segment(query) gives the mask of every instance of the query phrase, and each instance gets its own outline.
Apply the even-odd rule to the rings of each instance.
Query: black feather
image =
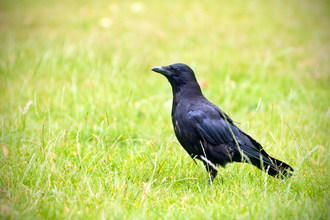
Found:
[[[217,165],[225,166],[229,162],[247,162],[252,164],[260,169],[265,170],[270,176],[291,176],[293,171],[292,167],[285,163],[269,156],[258,142],[236,126],[231,118],[217,106],[210,102],[204,97],[191,68],[184,64],[177,63],[168,66],[154,67],[152,70],[160,73],[166,76],[172,86],[173,97],[172,118],[175,133],[180,143],[192,158],[196,158],[202,160],[207,170],[210,174],[212,181],[218,173]]]

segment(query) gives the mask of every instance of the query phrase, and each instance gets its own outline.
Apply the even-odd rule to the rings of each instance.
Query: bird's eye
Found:
[[[178,68],[174,69],[178,72],[181,70]]]

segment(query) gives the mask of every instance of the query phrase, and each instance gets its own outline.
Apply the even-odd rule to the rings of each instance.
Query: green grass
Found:
[[[16,1],[2,0],[0,4],[0,126],[2,149],[0,153],[0,219],[330,219],[330,151],[329,147],[330,125],[330,5],[327,1],[257,1],[194,1],[88,1]],[[169,64],[182,61],[192,67],[203,86],[204,95],[223,109],[246,131],[262,143],[269,154],[292,165],[296,171],[295,176],[287,181],[272,178],[248,164],[231,164],[222,170],[211,187],[206,186],[207,174],[201,162],[196,166],[176,140],[172,128],[170,117],[172,95],[170,85],[164,77],[151,71],[152,66]],[[31,99],[32,105],[24,109]]]

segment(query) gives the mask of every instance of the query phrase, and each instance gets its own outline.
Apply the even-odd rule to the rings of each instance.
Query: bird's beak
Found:
[[[172,74],[172,72],[168,70],[170,68],[167,66],[157,66],[155,67],[154,67],[151,69],[152,71],[160,73],[164,75],[165,76],[171,76]]]

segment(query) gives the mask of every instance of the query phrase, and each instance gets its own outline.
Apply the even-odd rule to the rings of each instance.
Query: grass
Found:
[[[329,161],[330,107],[330,40],[330,4],[326,1],[237,1],[146,1],[16,1],[2,0],[0,4],[0,125],[2,151],[0,155],[0,219],[330,219]],[[169,64],[183,61],[194,69],[205,96],[225,110],[246,131],[262,143],[269,154],[292,165],[296,171],[295,176],[287,181],[272,178],[248,164],[231,164],[222,170],[211,187],[207,187],[207,174],[201,163],[196,166],[179,144],[173,133],[170,116],[172,94],[169,84],[164,77],[149,70],[152,66]]]

